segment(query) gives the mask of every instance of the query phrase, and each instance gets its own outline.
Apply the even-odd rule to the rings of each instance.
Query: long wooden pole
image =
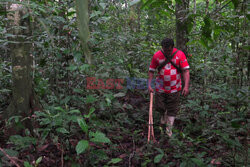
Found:
[[[151,136],[154,141],[155,141],[154,135],[153,122],[153,94],[151,91],[150,96],[150,100],[149,115],[148,130],[148,143],[151,139]]]

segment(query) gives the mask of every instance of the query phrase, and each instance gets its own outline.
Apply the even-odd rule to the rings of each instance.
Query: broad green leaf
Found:
[[[68,119],[73,122],[76,123],[77,123],[78,116],[74,115],[70,116],[69,115]]]
[[[241,127],[241,124],[235,121],[236,122],[231,122],[231,126],[234,128],[238,128],[237,129]]]
[[[209,50],[208,42],[207,39],[201,38],[198,42],[204,47]]]
[[[53,19],[57,22],[59,22],[66,23],[64,17],[58,16],[54,16]]]
[[[89,142],[86,140],[83,140],[79,141],[76,147],[76,151],[78,155],[85,152],[86,150],[89,146]]]
[[[97,143],[111,143],[110,139],[106,137],[107,136],[103,133],[98,131],[94,133],[92,132],[89,133],[89,136],[93,138],[90,139],[90,141]]]
[[[181,4],[183,3],[182,0],[176,0],[176,3]]]
[[[84,115],[85,118],[90,118],[91,114],[95,111],[95,108],[93,107],[91,107],[89,112],[88,115]]]
[[[55,44],[54,43],[54,38],[50,32],[49,26],[46,25],[46,23],[45,19],[41,18],[38,19],[38,20],[41,24],[44,29],[45,29],[47,34],[48,34],[48,36],[52,42],[51,41],[53,48]]]
[[[13,120],[16,122],[14,123],[18,123],[21,117],[22,116],[13,116],[9,118],[8,121],[9,122],[11,122]]]
[[[42,156],[40,157],[36,160],[36,165],[38,165],[42,160]]]
[[[197,166],[201,167],[205,165],[201,159],[195,158],[191,158],[191,159]]]
[[[29,147],[30,145],[35,144],[36,144],[37,140],[36,138],[31,137],[27,136],[23,137],[19,135],[14,135],[10,137],[9,140],[11,143],[15,144],[16,147],[20,149]]]
[[[248,14],[250,13],[246,14],[247,19],[250,20],[250,14]]]
[[[1,89],[0,92],[3,93],[7,93],[12,91],[8,89],[7,89]]]
[[[188,23],[187,21],[187,25],[188,33],[190,33],[192,31],[193,27],[194,23],[193,25],[193,20],[189,19]]]
[[[51,120],[48,118],[44,118],[39,120],[40,121],[40,125],[46,125],[51,124]]]
[[[78,118],[78,120],[77,121],[82,130],[87,134],[88,132],[88,126],[83,118]]]
[[[150,6],[152,7],[150,8],[155,8],[163,6],[165,3],[164,1],[154,1]]]
[[[124,97],[126,94],[122,92],[116,94],[114,94],[114,97]]]
[[[91,95],[88,95],[86,98],[86,103],[94,103],[97,99]]]
[[[44,129],[41,136],[43,141],[44,140],[45,140],[51,130],[52,129],[47,129],[49,128],[45,129]]]
[[[94,157],[98,157],[98,160],[107,160],[108,158],[108,157],[105,151],[100,149],[98,150],[94,150],[90,152],[92,153],[96,156]]]
[[[112,18],[110,17],[102,17],[99,19],[105,22],[103,23],[105,23]]]
[[[234,118],[236,119],[232,119],[231,122],[231,126],[234,128],[240,128],[241,126],[241,122],[245,120],[242,118]]]
[[[19,153],[17,151],[9,149],[4,149],[5,152],[12,157],[17,157]],[[0,152],[0,156],[5,156],[1,151]]]
[[[99,11],[93,11],[90,16],[90,18],[92,18],[101,14],[103,13]]]
[[[163,157],[165,155],[163,154],[157,154],[159,155],[155,156],[154,161],[154,163],[159,163]]]
[[[61,100],[60,103],[63,104],[68,104],[68,103],[72,98],[72,96],[67,96]]]
[[[56,107],[53,109],[58,110],[64,112],[65,110],[61,107]]]
[[[68,113],[73,114],[79,114],[82,113],[78,110],[72,110]]]
[[[235,10],[237,8],[240,2],[239,0],[232,0],[232,2],[234,6]]]
[[[243,146],[242,145],[236,137],[234,140],[229,138],[229,136],[227,135],[223,135],[222,133],[223,138],[228,145],[232,147],[238,146],[239,147]]]
[[[78,67],[74,65],[70,65],[68,68],[68,70],[73,71],[75,71],[77,68]]]
[[[74,59],[76,63],[81,61],[82,57],[82,54],[80,52],[76,52],[74,55]]]
[[[205,24],[204,25],[202,28],[202,36],[206,38],[210,38],[209,39],[211,38],[212,28],[212,21],[209,16],[210,15],[206,15],[204,18],[204,20],[203,20]]]
[[[164,151],[163,150],[159,148],[155,148],[159,153],[164,154]]]
[[[90,65],[88,64],[84,64],[80,66],[80,70],[81,72],[84,71],[88,70],[90,67]]]
[[[141,165],[143,167],[147,167],[149,165],[147,164],[151,162],[151,159],[148,159],[144,161]]]
[[[121,162],[123,160],[120,158],[112,158],[114,159],[110,159],[112,160],[107,163],[109,164],[115,164]]]
[[[169,12],[173,14],[176,12],[170,8],[169,9],[169,5],[165,5],[164,7],[166,8],[168,12],[167,13]],[[169,14],[170,15],[166,14],[170,17],[172,16]]]
[[[105,9],[107,4],[105,3],[99,3],[99,5],[103,8],[101,9]]]
[[[169,17],[171,17],[171,14],[169,12],[165,11],[161,10],[163,11],[160,11],[160,13]]]
[[[76,11],[71,11],[67,13],[67,16],[70,17],[74,15],[75,16]],[[71,7],[71,9],[72,9],[72,8]]]
[[[142,6],[141,8],[144,9],[146,7],[150,6],[150,4],[154,1],[152,0],[147,0]]]
[[[142,0],[131,0],[133,1],[129,2],[129,6],[132,6],[140,2]]]
[[[111,104],[111,99],[109,98],[105,98],[106,102],[107,102],[107,106],[110,106]]]
[[[33,167],[29,162],[25,161],[24,162],[24,167]]]
[[[181,163],[180,166],[181,167],[187,167],[187,165],[186,161],[185,161]]]
[[[56,131],[64,134],[69,134],[69,132],[64,128],[57,128]]]
[[[75,92],[78,93],[83,93],[83,90],[78,88],[76,88],[72,90]]]

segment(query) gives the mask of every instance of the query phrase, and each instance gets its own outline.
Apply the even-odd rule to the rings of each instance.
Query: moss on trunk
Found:
[[[32,86],[32,64],[33,58],[30,53],[31,43],[27,37],[30,37],[31,33],[29,18],[23,19],[23,17],[28,11],[24,6],[17,4],[12,4],[9,9],[12,13],[8,15],[9,20],[11,20],[10,25],[10,33],[15,36],[9,40],[15,41],[9,44],[12,63],[12,101],[4,115],[5,118],[8,118],[12,116],[20,116],[23,118],[31,116],[31,112],[37,102],[34,102],[35,97]],[[27,120],[23,123],[26,128],[32,129],[31,122],[29,119],[24,119]]]

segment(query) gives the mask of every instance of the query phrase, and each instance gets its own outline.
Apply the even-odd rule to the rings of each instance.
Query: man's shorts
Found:
[[[155,110],[159,112],[164,115],[167,110],[167,116],[176,116],[177,112],[178,114],[179,108],[180,96],[180,92],[165,94],[167,93],[162,93],[156,92],[155,99]]]

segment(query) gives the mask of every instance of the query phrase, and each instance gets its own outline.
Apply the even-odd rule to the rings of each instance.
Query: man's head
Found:
[[[161,45],[163,50],[167,55],[171,55],[172,51],[173,51],[174,43],[173,39],[167,38],[166,38],[162,40]]]

